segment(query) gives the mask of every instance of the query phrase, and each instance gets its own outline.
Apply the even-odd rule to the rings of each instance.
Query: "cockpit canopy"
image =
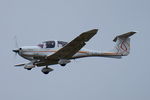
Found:
[[[68,42],[60,41],[46,41],[40,44],[37,45],[41,48],[51,48],[60,47],[64,47],[67,43]]]

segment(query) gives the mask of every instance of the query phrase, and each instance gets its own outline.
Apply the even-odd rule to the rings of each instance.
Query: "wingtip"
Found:
[[[93,29],[93,31],[98,32],[98,29]]]
[[[91,32],[96,34],[98,31],[98,29],[93,29],[88,32]]]
[[[133,35],[138,32],[132,31],[131,32],[127,32]]]

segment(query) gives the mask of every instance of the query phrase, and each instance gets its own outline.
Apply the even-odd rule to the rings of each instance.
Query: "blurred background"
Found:
[[[40,100],[45,99],[60,100],[150,100],[150,69],[149,56],[150,46],[149,47],[150,40],[149,27],[150,25],[149,20],[150,16],[149,7],[150,1],[148,0],[0,0],[0,53],[1,57],[0,68],[0,100]],[[64,68],[59,65],[50,66],[55,70],[46,76],[41,72],[41,68],[36,68],[30,71],[28,71],[23,68],[15,68],[14,65],[16,64],[28,62],[27,60],[15,55],[12,51],[15,47],[14,37],[17,36],[17,39],[19,46],[32,45],[36,45],[41,42],[47,40],[57,40],[70,41],[81,33],[97,27],[99,30],[96,36],[87,43],[86,48],[102,51],[108,51],[113,48],[114,42],[112,41],[116,35],[132,31],[138,32],[132,37],[131,44],[131,54],[123,59],[94,58],[86,58],[74,60]]]

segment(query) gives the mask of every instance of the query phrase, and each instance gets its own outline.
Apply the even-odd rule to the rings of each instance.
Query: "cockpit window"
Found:
[[[69,43],[62,41],[57,41],[55,44],[55,41],[46,41],[40,44],[37,45],[41,48],[54,48],[56,44],[57,46],[58,47],[63,47]]]
[[[61,47],[59,46],[63,47],[68,43],[63,41],[58,41],[58,46]]]
[[[42,48],[45,46],[42,44],[37,45]]]
[[[46,41],[45,44],[46,44],[46,48],[54,48],[55,46],[55,41]]]

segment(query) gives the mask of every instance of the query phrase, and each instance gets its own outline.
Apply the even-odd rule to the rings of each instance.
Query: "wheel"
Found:
[[[49,74],[48,70],[47,72],[42,72],[45,74]]]
[[[41,70],[44,74],[48,74],[50,72],[54,70],[51,68],[46,67]]]
[[[61,64],[61,66],[66,66],[66,64]]]
[[[33,68],[27,68],[27,70],[31,70]]]

